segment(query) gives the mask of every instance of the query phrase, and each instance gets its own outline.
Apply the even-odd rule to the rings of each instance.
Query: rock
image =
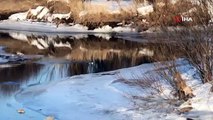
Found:
[[[24,114],[25,112],[25,110],[24,109],[20,109],[16,111],[20,114]]]
[[[185,108],[181,108],[179,111],[181,114],[187,112],[191,111],[193,108],[191,107],[183,107]]]
[[[46,120],[54,120],[54,117],[53,116],[49,116],[44,119]]]

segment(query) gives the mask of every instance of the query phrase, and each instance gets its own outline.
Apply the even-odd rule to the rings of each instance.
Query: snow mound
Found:
[[[17,13],[10,16],[9,15],[9,20],[16,21],[20,21],[18,20],[22,21],[26,20],[28,13],[29,12],[26,12],[22,13]]]
[[[135,29],[128,27],[115,27],[113,28],[108,25],[102,27],[100,27],[93,30],[95,32],[106,33],[115,32],[119,33],[124,32],[128,33],[129,32],[135,32]]]
[[[9,17],[9,20],[16,21],[39,21],[52,22],[56,22],[57,19],[59,23],[61,19],[66,20],[70,19],[71,15],[71,12],[66,14],[54,14],[50,13],[50,11],[47,7],[41,6],[36,7],[38,8],[33,9],[29,9],[27,12],[19,13],[14,14]]]
[[[181,108],[188,107],[192,107],[192,110],[187,113],[185,113],[185,116],[189,118],[195,119],[206,120],[211,120],[213,117],[213,92],[212,94],[211,90],[213,86],[213,85],[209,83],[208,83],[201,85],[197,87],[194,91],[195,97],[189,100],[180,107]]]

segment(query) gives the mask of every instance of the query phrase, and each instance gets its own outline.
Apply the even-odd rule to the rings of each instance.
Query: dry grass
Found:
[[[72,13],[75,17],[78,17],[80,12],[84,10],[84,3],[80,0],[71,0],[73,1],[69,3],[69,6]]]
[[[1,0],[0,3],[0,12],[11,12],[20,11],[24,11],[36,6],[40,5],[44,5],[46,2],[46,0]]]
[[[40,5],[44,5],[46,2],[46,0],[0,0],[0,20],[3,19],[7,19],[11,14],[19,12],[27,11],[28,9],[33,8]]]
[[[106,4],[107,5],[101,4],[92,4],[89,2],[83,2],[80,0],[72,0],[72,1],[69,5],[72,13],[74,17],[76,23],[80,23],[87,26],[102,26],[106,24],[109,24],[113,22],[117,23],[131,18],[135,15],[136,15],[136,11],[134,7],[132,6],[128,8],[120,8],[121,12],[120,13],[116,13],[112,14],[109,10],[109,6]],[[85,11],[85,15],[84,13]],[[119,5],[119,2],[118,3]]]
[[[190,9],[194,7],[191,2],[189,2],[185,0],[182,0],[174,4],[167,2],[160,2],[163,4],[155,4],[154,8],[155,10],[156,11],[152,13],[147,17],[149,18],[147,18],[150,23],[154,26],[164,25],[163,26],[173,25],[175,24],[174,21],[174,16],[179,15],[190,10]]]

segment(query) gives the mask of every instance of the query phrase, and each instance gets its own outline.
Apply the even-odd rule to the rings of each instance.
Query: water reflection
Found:
[[[20,84],[12,82],[7,82],[5,83],[1,83],[0,86],[0,95],[1,93],[0,98],[3,96],[5,97],[6,96],[10,96],[14,94],[14,92],[18,91],[20,88]]]
[[[11,95],[20,89],[23,88],[35,85],[48,83],[48,82],[56,80],[59,80],[70,75],[68,70],[69,64],[50,64],[46,65],[42,64],[31,63],[29,64],[24,64],[16,65],[12,67],[8,67],[0,68],[0,92],[5,96],[9,96]]]
[[[113,70],[121,68],[128,67],[146,62],[150,62],[144,58],[136,58],[134,64],[131,63],[132,59],[133,58],[119,58],[118,56],[111,59],[105,60],[99,60],[79,62],[61,63],[44,64],[32,63],[28,63],[16,65],[12,65],[12,67],[6,67],[0,68],[0,90],[1,94],[5,96],[9,96],[11,95],[20,89],[23,88],[36,85],[49,83],[51,81],[60,80],[63,78],[70,76],[89,73],[93,73],[105,71]]]
[[[153,56],[154,52],[151,50],[147,48],[141,43],[130,41],[128,41],[116,38],[113,37],[107,40],[106,39],[97,37],[93,35],[87,35],[87,37],[86,38],[82,35],[56,35],[48,34],[42,35],[34,33],[25,33],[25,34],[17,32],[9,33],[9,35],[14,39],[23,41],[27,42],[30,46],[34,46],[38,48],[36,49],[48,50],[49,54],[53,55],[54,56],[61,56],[69,60],[84,61],[103,60],[117,58],[119,59],[124,58],[135,58],[147,56]],[[58,49],[60,48],[66,48],[66,50]],[[82,36],[84,37],[75,37],[77,36]],[[134,60],[130,62],[130,63],[134,62]]]
[[[62,59],[70,62],[57,62],[51,63],[47,60],[42,63],[38,62],[34,63],[26,63],[15,65],[17,66],[2,68],[0,66],[0,93],[7,95],[11,95],[20,89],[23,88],[40,84],[45,84],[55,80],[60,80],[63,78],[70,76],[82,74],[93,73],[112,70],[129,67],[145,63],[151,62],[154,55],[154,52],[146,46],[140,43],[129,41],[124,40],[112,37],[108,39],[100,38],[93,35],[67,35],[43,34],[33,33],[12,32],[8,33],[0,34],[0,46],[1,43],[9,48],[9,50],[20,52],[20,51],[25,54],[37,54],[37,51],[41,50],[44,51],[48,51],[47,54],[41,53],[47,57],[51,56],[50,60],[51,59],[62,58]],[[14,46],[14,44],[19,45],[23,46]]]

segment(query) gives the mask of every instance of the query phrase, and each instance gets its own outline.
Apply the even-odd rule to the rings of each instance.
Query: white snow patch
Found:
[[[41,19],[45,17],[49,12],[49,9],[45,7],[44,7],[42,11],[37,15],[37,19]]]
[[[108,25],[105,25],[105,26],[97,28],[92,31],[96,32],[105,33],[115,32],[120,33],[125,32],[123,33],[127,32],[125,33],[130,32],[135,32],[135,29],[128,27],[115,27],[113,28]]]
[[[71,11],[70,13],[64,14],[52,14],[52,19],[58,18],[61,19],[69,19],[71,15]]]
[[[138,8],[137,7],[137,12],[142,15],[147,15],[152,12],[154,11],[153,5],[145,5],[147,6],[142,6]]]
[[[111,29],[113,28],[108,25],[105,26],[101,27],[102,28],[97,28],[92,31],[97,32],[103,32],[101,33],[108,32],[112,32],[113,29]]]
[[[134,28],[128,27],[115,27],[115,29],[114,27],[112,31],[115,32],[136,32]]]
[[[205,120],[209,120],[213,119],[213,93],[211,92],[212,84],[208,83],[201,85],[197,87],[196,88],[193,93],[195,94],[195,97],[189,100],[180,107],[181,108],[187,107],[191,107],[193,108],[190,112],[186,113],[185,114],[186,117],[194,119]]]
[[[26,20],[28,13],[29,12],[26,12],[22,13],[17,13],[10,16],[9,15],[9,20],[16,21],[20,21],[18,20],[22,21]]]

